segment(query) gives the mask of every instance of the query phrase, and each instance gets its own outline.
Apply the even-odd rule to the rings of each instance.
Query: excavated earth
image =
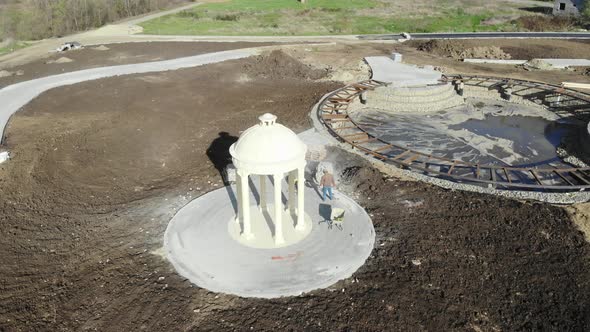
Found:
[[[525,42],[513,39],[475,39],[471,40],[413,40],[407,43],[408,46],[414,47],[421,51],[444,57],[450,57],[458,59],[467,58],[485,58],[530,60],[536,58],[587,58],[590,45],[590,41],[586,40],[562,40],[540,39],[529,39]]]
[[[268,56],[234,61],[178,71],[104,79],[49,90],[14,115],[8,128],[6,143],[14,158],[0,168],[0,331],[63,330],[235,331],[308,330],[378,331],[391,330],[464,330],[468,331],[525,330],[581,331],[590,329],[590,245],[562,208],[546,204],[522,202],[474,193],[449,191],[423,183],[388,178],[359,158],[358,166],[345,170],[340,188],[357,197],[372,217],[377,235],[376,248],[366,264],[348,279],[326,289],[296,297],[267,300],[242,298],[201,290],[177,274],[162,253],[162,238],[168,222],[176,211],[193,198],[222,185],[218,168],[228,146],[264,112],[276,113],[280,122],[298,131],[309,128],[308,111],[321,96],[343,84],[319,79],[318,72],[279,52]]]

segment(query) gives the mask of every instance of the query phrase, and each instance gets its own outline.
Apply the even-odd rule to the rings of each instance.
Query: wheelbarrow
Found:
[[[328,222],[328,226],[331,230],[332,226],[336,226],[338,228],[342,231],[343,229],[343,225],[342,227],[344,220],[345,210],[340,208],[336,208],[332,207],[331,210],[330,219]]]

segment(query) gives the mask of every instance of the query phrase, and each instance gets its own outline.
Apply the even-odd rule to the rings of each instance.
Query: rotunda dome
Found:
[[[245,169],[252,173],[259,174],[272,174],[278,172],[286,172],[294,169],[300,166],[305,160],[305,155],[307,150],[306,146],[293,131],[280,124],[276,123],[277,116],[267,113],[259,117],[260,123],[244,131],[236,143],[230,147],[230,152],[234,165],[239,169]]]

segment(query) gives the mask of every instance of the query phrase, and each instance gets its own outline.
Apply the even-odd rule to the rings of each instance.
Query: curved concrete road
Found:
[[[260,49],[258,48],[250,48],[211,53],[188,57],[179,58],[170,60],[96,68],[83,70],[45,77],[23,82],[8,86],[0,90],[0,105],[4,105],[0,110],[0,144],[4,139],[4,131],[11,116],[22,107],[30,101],[45,91],[54,88],[86,81],[115,76],[153,72],[158,72],[193,67],[230,60],[244,58],[258,54]]]

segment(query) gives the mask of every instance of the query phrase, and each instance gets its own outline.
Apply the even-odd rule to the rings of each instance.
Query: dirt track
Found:
[[[266,301],[215,294],[193,286],[175,273],[161,254],[163,232],[173,213],[189,200],[220,185],[221,179],[206,151],[223,130],[234,137],[257,121],[255,117],[267,111],[278,115],[280,122],[298,131],[309,127],[307,116],[312,105],[325,93],[342,84],[304,79],[318,77],[319,73],[277,53],[271,58],[248,59],[171,72],[104,79],[47,91],[14,116],[7,131],[7,143],[15,158],[0,166],[0,252],[0,330],[213,330],[354,330],[371,331],[394,330],[548,330],[573,331],[590,330],[590,247],[562,209],[544,204],[522,203],[496,197],[444,190],[426,184],[388,179],[359,160],[359,168],[349,170],[348,188],[362,194],[362,203],[373,216],[378,239],[372,258],[353,277],[330,288],[299,297]],[[318,52],[319,64],[339,54],[338,64],[354,67],[363,52],[383,53],[382,45],[357,47],[335,46],[333,52]],[[417,54],[415,61],[428,61],[429,57]]]

